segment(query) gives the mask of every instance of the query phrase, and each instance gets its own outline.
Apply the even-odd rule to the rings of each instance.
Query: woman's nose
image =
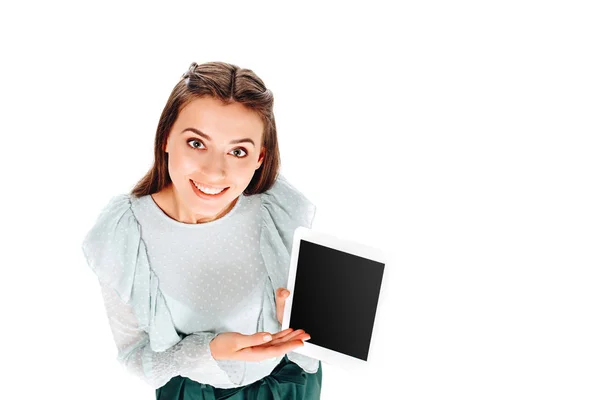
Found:
[[[216,180],[221,177],[225,174],[225,161],[223,155],[211,154],[204,158],[202,168],[204,175],[208,177],[212,177]]]

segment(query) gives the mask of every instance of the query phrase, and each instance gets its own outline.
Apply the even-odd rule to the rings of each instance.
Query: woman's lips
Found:
[[[216,199],[221,197],[229,188],[230,187],[223,189],[220,193],[212,195],[210,194],[206,194],[199,190],[194,183],[194,181],[190,180],[190,183],[192,187],[195,194],[201,198],[206,199]]]
[[[229,187],[217,186],[205,184],[201,182],[195,181],[190,179],[190,181],[194,182],[200,186],[201,186],[204,188],[212,189],[217,190],[224,188],[228,188]]]

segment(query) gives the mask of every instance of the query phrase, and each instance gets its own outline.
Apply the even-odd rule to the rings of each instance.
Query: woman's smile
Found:
[[[199,188],[195,181],[191,180],[190,181],[191,185],[195,194],[204,199],[216,199],[222,197],[222,196],[229,188],[230,187],[225,188],[220,191],[216,191],[219,189],[207,189],[205,187],[201,186],[203,189]],[[207,190],[207,192],[202,191]]]

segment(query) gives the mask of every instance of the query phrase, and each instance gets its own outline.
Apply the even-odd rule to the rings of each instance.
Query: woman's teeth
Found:
[[[202,192],[206,194],[214,195],[219,193],[223,191],[225,188],[218,189],[214,189],[206,188],[198,184],[194,181],[192,181],[197,188]]]

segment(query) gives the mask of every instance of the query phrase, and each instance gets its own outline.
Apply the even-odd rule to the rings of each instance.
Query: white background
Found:
[[[313,228],[386,249],[393,255],[386,267],[390,290],[378,313],[379,335],[373,345],[370,368],[358,376],[324,364],[322,399],[598,399],[600,395],[600,168],[599,121],[600,101],[599,14],[592,2],[560,1],[445,2],[419,1],[390,6],[392,2],[279,4],[254,2],[165,2],[160,6],[142,2],[52,2],[0,5],[1,60],[2,194],[2,398],[154,399],[154,390],[119,367],[96,278],[86,265],[80,248],[83,237],[110,196],[129,191],[151,165],[156,124],[170,91],[191,62],[224,61],[254,70],[274,93],[284,175],[318,206]]]

